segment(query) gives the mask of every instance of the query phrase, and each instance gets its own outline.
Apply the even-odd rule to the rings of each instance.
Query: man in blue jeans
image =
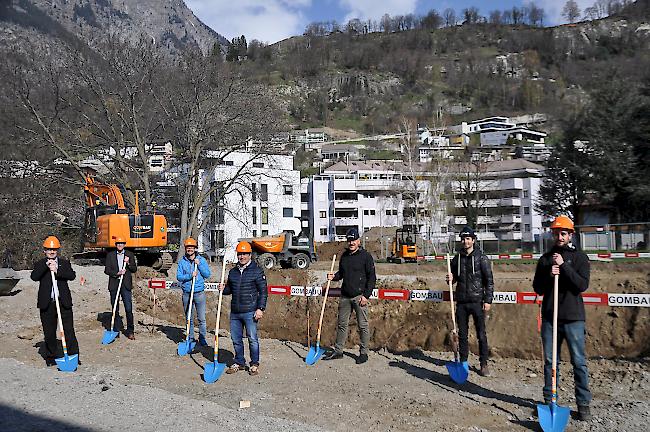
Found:
[[[267,301],[267,284],[264,272],[251,258],[252,248],[248,242],[241,241],[236,248],[238,264],[230,270],[225,286],[221,287],[224,295],[232,295],[231,302],[230,329],[235,355],[234,363],[226,370],[226,374],[232,374],[245,369],[246,362],[244,355],[243,332],[245,326],[248,340],[251,360],[249,370],[251,377],[259,374],[259,360],[260,354],[257,330],[257,323],[263,316]]]
[[[178,262],[177,275],[177,279],[181,284],[183,291],[183,297],[182,297],[185,314],[187,314],[193,278],[195,278],[194,289],[193,302],[199,326],[199,346],[207,346],[206,335],[206,327],[205,312],[206,308],[205,285],[205,280],[210,277],[211,273],[207,261],[202,257],[196,253],[197,242],[194,238],[189,238],[184,241],[185,253],[182,259]],[[193,334],[194,324],[194,314],[190,314],[190,330]]]
[[[558,326],[557,333],[558,347],[557,351],[558,357],[557,381],[559,387],[559,357],[562,342],[566,339],[573,368],[575,387],[575,396],[578,409],[578,419],[585,421],[591,419],[589,404],[592,398],[589,388],[587,363],[585,353],[585,312],[581,293],[588,289],[590,274],[590,266],[588,257],[577,249],[571,242],[574,231],[574,223],[566,216],[559,216],[550,224],[555,243],[552,249],[541,257],[538,262],[533,282],[533,287],[536,293],[543,296],[542,309],[542,324],[541,333],[544,351],[544,365],[545,385],[543,389],[543,396],[547,406],[551,401],[552,370],[553,300],[554,278],[558,274]]]

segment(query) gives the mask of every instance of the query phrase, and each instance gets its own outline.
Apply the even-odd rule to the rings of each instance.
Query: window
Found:
[[[327,212],[325,211],[320,211],[319,213],[319,217],[322,218],[326,218],[327,216]]]
[[[257,224],[257,209],[258,208],[254,207],[252,209],[252,222],[253,224]]]
[[[283,217],[293,217],[293,208],[283,208]]]
[[[224,165],[228,166],[232,166],[234,165],[234,161],[224,161]]]
[[[530,232],[530,224],[524,224],[524,232]]]
[[[397,214],[397,209],[388,209],[385,211],[387,216],[396,216]]]
[[[268,185],[266,184],[261,184],[260,187],[260,200],[265,202],[268,201]]]
[[[366,215],[375,215],[376,213],[377,212],[373,209],[367,209],[363,211],[363,214]]]
[[[323,236],[327,236],[328,230],[327,228],[320,228],[320,235]]]
[[[293,185],[284,185],[283,187],[284,191],[284,195],[293,195]]]
[[[253,167],[258,168],[262,168],[264,167],[264,163],[260,162],[253,162]]]
[[[225,242],[224,231],[222,230],[213,230],[211,231],[210,240],[211,250],[214,250],[225,247]]]
[[[524,207],[524,215],[529,215],[530,213],[530,208],[528,207]]]
[[[523,192],[523,196],[524,198],[528,198],[529,194],[527,189],[526,191],[524,188]]]
[[[308,201],[308,194],[306,193],[301,193],[301,202],[303,203],[307,203]]]
[[[261,236],[268,236],[268,230],[262,230],[261,232]]]
[[[257,185],[258,184],[255,183],[251,184],[251,191],[252,201],[256,201],[257,199]]]
[[[364,233],[369,231],[370,229],[370,227],[364,227]]]
[[[268,224],[268,207],[262,207],[261,210],[261,223],[264,224]]]
[[[251,231],[253,232],[253,237],[257,237],[257,230],[256,230]]]
[[[362,197],[365,198],[375,198],[375,193],[373,192],[369,192],[367,193],[362,193]]]

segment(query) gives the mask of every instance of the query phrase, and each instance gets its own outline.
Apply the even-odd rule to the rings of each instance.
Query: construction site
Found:
[[[135,341],[121,336],[109,345],[101,345],[102,334],[112,315],[103,266],[73,266],[78,276],[70,285],[74,301],[75,324],[82,363],[74,374],[63,374],[54,368],[46,368],[40,355],[42,332],[35,304],[38,284],[30,280],[28,271],[15,272],[20,279],[11,293],[0,298],[0,382],[4,390],[0,399],[2,429],[9,431],[46,430],[87,431],[122,430],[172,430],[177,428],[226,427],[232,430],[366,430],[515,431],[540,430],[533,411],[542,398],[543,374],[537,304],[495,303],[487,319],[492,375],[484,378],[476,373],[478,361],[474,331],[470,331],[470,373],[466,384],[456,385],[448,376],[444,363],[453,359],[449,344],[450,329],[449,302],[372,299],[370,305],[371,349],[369,361],[361,366],[354,363],[358,353],[356,323],[353,317],[344,359],[307,366],[307,312],[309,308],[313,345],[322,296],[269,295],[268,308],[259,325],[261,356],[259,376],[245,374],[225,375],[210,385],[201,380],[204,364],[212,360],[212,342],[189,356],[178,357],[175,346],[184,338],[184,313],[178,289],[157,289],[155,315],[150,280],[174,280],[175,264],[167,277],[149,268],[141,267],[133,290],[136,325]],[[650,320],[647,299],[636,306],[586,305],[588,367],[593,395],[591,422],[570,421],[566,431],[646,431],[650,409]],[[589,294],[646,294],[650,281],[649,264],[642,258],[593,263]],[[399,264],[377,263],[378,289],[446,291],[444,262]],[[323,286],[331,255],[342,250],[339,244],[320,247],[321,260],[306,269],[275,269],[266,272],[269,287],[294,287],[288,292],[296,294],[305,286]],[[494,263],[495,293],[530,292],[535,261],[499,261]],[[559,403],[575,410],[573,382],[565,346],[560,367]],[[232,363],[233,351],[228,332],[229,298],[224,296],[221,324],[219,362]],[[334,343],[338,298],[330,297],[326,303],[321,344],[326,347]],[[218,293],[208,291],[207,326],[214,329]],[[221,269],[214,265],[210,281],[217,281]]]

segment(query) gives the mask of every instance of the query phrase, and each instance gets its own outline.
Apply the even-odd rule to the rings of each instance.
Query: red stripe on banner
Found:
[[[625,252],[624,255],[625,257],[630,258],[637,258],[639,257],[639,253],[637,252]]]
[[[535,303],[536,295],[534,292],[517,292],[517,304],[533,304]],[[541,301],[542,296],[538,297],[538,301]]]
[[[388,300],[410,300],[410,290],[388,289],[379,289],[379,299]]]
[[[596,255],[598,256],[596,257],[603,258],[609,258],[611,257],[611,253],[600,253]]]
[[[445,256],[440,255],[436,255],[435,258],[435,260],[445,260]]]
[[[531,259],[533,258],[533,254],[521,254],[522,259]]]
[[[282,295],[290,296],[291,294],[291,287],[289,286],[279,286],[269,285],[267,289],[269,294]]]
[[[608,293],[583,293],[582,295],[583,301],[585,305],[602,306],[608,306]]]
[[[148,287],[152,289],[165,289],[166,287],[166,281],[164,280],[158,280],[150,279],[148,282]]]
[[[506,254],[499,254],[499,259],[510,259],[510,255]]]
[[[425,257],[423,256],[417,256],[417,261],[421,261],[425,260]]]

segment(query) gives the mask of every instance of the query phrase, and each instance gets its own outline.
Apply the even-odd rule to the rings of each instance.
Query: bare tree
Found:
[[[494,10],[490,12],[489,17],[489,23],[495,25],[503,24],[502,23],[502,14],[500,10]]]
[[[562,16],[570,23],[576,22],[579,17],[581,12],[579,6],[575,0],[568,0],[565,4],[562,11]]]
[[[446,8],[443,12],[443,18],[445,25],[445,27],[451,27],[456,25],[457,23],[456,13],[455,13],[454,9],[450,8]]]

